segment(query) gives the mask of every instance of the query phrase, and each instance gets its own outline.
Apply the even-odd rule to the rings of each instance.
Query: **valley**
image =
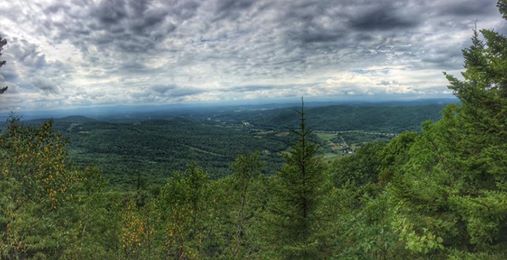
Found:
[[[134,187],[140,177],[149,185],[159,185],[176,171],[184,170],[192,161],[206,169],[212,179],[230,175],[230,164],[238,155],[258,151],[265,164],[262,171],[265,174],[274,174],[283,163],[283,154],[295,140],[291,131],[297,127],[297,107],[264,108],[260,107],[246,108],[231,107],[218,109],[183,111],[163,111],[135,114],[119,114],[94,118],[82,116],[70,116],[53,119],[54,127],[68,139],[71,160],[78,166],[94,165],[102,171],[110,183],[125,188]],[[387,142],[402,131],[417,131],[424,120],[437,120],[443,104],[435,102],[427,104],[399,103],[393,104],[362,104],[309,106],[306,117],[313,132],[311,138],[319,146],[318,155],[330,163],[338,157],[350,155],[365,144],[373,142]],[[24,121],[30,124],[41,124],[45,119]]]

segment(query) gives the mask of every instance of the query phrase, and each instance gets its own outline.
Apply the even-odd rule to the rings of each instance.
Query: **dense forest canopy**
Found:
[[[69,160],[78,165],[94,165],[103,171],[105,177],[111,184],[131,188],[136,186],[138,175],[145,181],[147,185],[164,183],[166,178],[175,170],[184,170],[188,163],[195,162],[208,172],[213,179],[231,173],[230,165],[236,156],[253,151],[259,151],[261,158],[268,166],[262,172],[267,174],[276,171],[282,164],[282,153],[288,149],[295,137],[290,130],[297,126],[297,119],[293,120],[297,107],[279,108],[269,108],[269,106],[259,106],[244,108],[232,106],[227,108],[186,111],[165,111],[136,114],[124,114],[110,115],[96,119],[80,116],[70,116],[53,119],[53,128],[62,134],[68,141]],[[314,131],[310,138],[319,145],[318,155],[331,159],[354,152],[366,143],[377,141],[388,141],[402,131],[411,130],[420,130],[420,124],[426,120],[434,121],[440,119],[440,110],[446,106],[437,101],[427,101],[427,104],[397,102],[392,104],[384,103],[316,106],[311,102],[306,109],[309,127]],[[22,120],[23,125],[38,126],[44,123],[46,119]]]
[[[464,70],[462,77],[447,75],[449,86],[461,103],[445,106],[441,120],[423,123],[422,132],[406,131],[387,142],[374,142],[363,146],[350,156],[342,156],[329,163],[320,156],[308,124],[311,113],[307,114],[302,104],[300,112],[294,115],[298,124],[289,149],[284,151],[282,168],[271,174],[262,174],[268,166],[260,153],[248,153],[237,157],[231,166],[231,174],[217,179],[210,179],[211,174],[195,163],[175,172],[161,185],[147,187],[141,178],[137,179],[135,190],[125,190],[109,187],[100,170],[92,166],[77,165],[70,160],[67,139],[54,128],[51,120],[37,127],[24,125],[16,118],[11,118],[0,138],[0,256],[4,259],[192,259],[214,258],[235,259],[444,259],[506,259],[507,252],[507,37],[492,30],[474,31],[471,46],[463,50]],[[503,17],[507,17],[506,0],[500,0],[497,4]]]

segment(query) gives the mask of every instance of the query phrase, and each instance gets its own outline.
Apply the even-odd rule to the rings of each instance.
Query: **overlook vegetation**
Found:
[[[275,132],[259,140],[239,129],[184,120],[167,121],[155,120],[138,123],[105,123],[83,118],[43,123],[38,126],[24,124],[12,117],[0,138],[0,257],[7,259],[279,259],[507,259],[507,38],[491,29],[474,33],[471,46],[463,50],[465,70],[462,79],[448,74],[449,87],[461,102],[444,107],[440,120],[424,122],[421,131],[405,131],[386,141],[364,143],[348,156],[322,157],[317,143],[336,138],[323,130],[357,130],[354,126],[341,126],[337,121],[318,129],[312,122],[325,108],[300,109],[292,118],[250,119],[252,125],[276,124],[277,120],[288,126],[297,123],[296,131],[289,135]],[[134,188],[111,186],[106,182],[108,167],[88,165],[86,158],[76,159],[84,149],[88,158],[109,155],[104,163],[123,164],[122,154],[139,153],[139,164],[124,164],[125,175],[133,166],[148,171],[149,163],[143,153],[155,154],[154,160],[161,160],[160,169],[168,173],[162,184],[148,186],[142,171],[132,180]],[[226,176],[213,170],[223,166],[222,157],[235,158]],[[194,162],[175,170],[188,160],[199,160],[213,166],[206,169]],[[223,135],[235,143],[235,147],[223,146]],[[498,5],[505,19],[507,13],[505,0]],[[407,130],[386,125],[388,131]],[[131,142],[117,143],[118,138],[128,138]],[[278,160],[271,151],[280,151]],[[168,145],[175,150],[163,150]],[[253,118],[261,117],[253,112]],[[161,146],[153,151],[145,150]]]

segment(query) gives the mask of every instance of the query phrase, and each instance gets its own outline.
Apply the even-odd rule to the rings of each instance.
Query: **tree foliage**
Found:
[[[324,220],[320,210],[322,199],[325,194],[324,176],[323,165],[320,159],[316,156],[317,146],[309,141],[310,131],[305,124],[304,109],[302,105],[300,115],[300,128],[295,133],[297,137],[297,142],[285,156],[286,163],[273,179],[272,196],[266,216],[267,231],[269,244],[268,249],[276,256],[288,259],[305,259],[320,258],[322,242],[319,237],[320,229]]]

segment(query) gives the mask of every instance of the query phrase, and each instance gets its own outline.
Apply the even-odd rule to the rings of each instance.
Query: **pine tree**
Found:
[[[504,19],[507,19],[507,0],[499,0],[497,4],[497,6]]]
[[[491,30],[481,30],[480,34],[475,30],[471,47],[464,49],[465,68],[462,81],[447,74],[451,88],[462,104],[449,106],[444,112],[443,118],[435,123],[426,123],[423,128],[423,133],[418,137],[410,148],[408,161],[400,167],[401,176],[396,176],[388,188],[393,215],[393,224],[406,248],[415,254],[429,256],[449,255],[460,258],[504,258],[507,254],[506,248],[507,242],[507,161],[507,37]]]
[[[286,163],[273,179],[273,196],[268,206],[267,222],[268,246],[273,256],[288,259],[315,259],[320,258],[321,244],[319,233],[319,228],[322,224],[323,219],[320,211],[319,211],[324,193],[324,173],[322,163],[317,156],[317,146],[309,141],[311,132],[306,125],[303,100],[302,101],[299,130],[294,132],[298,138],[297,142],[285,156]]]

